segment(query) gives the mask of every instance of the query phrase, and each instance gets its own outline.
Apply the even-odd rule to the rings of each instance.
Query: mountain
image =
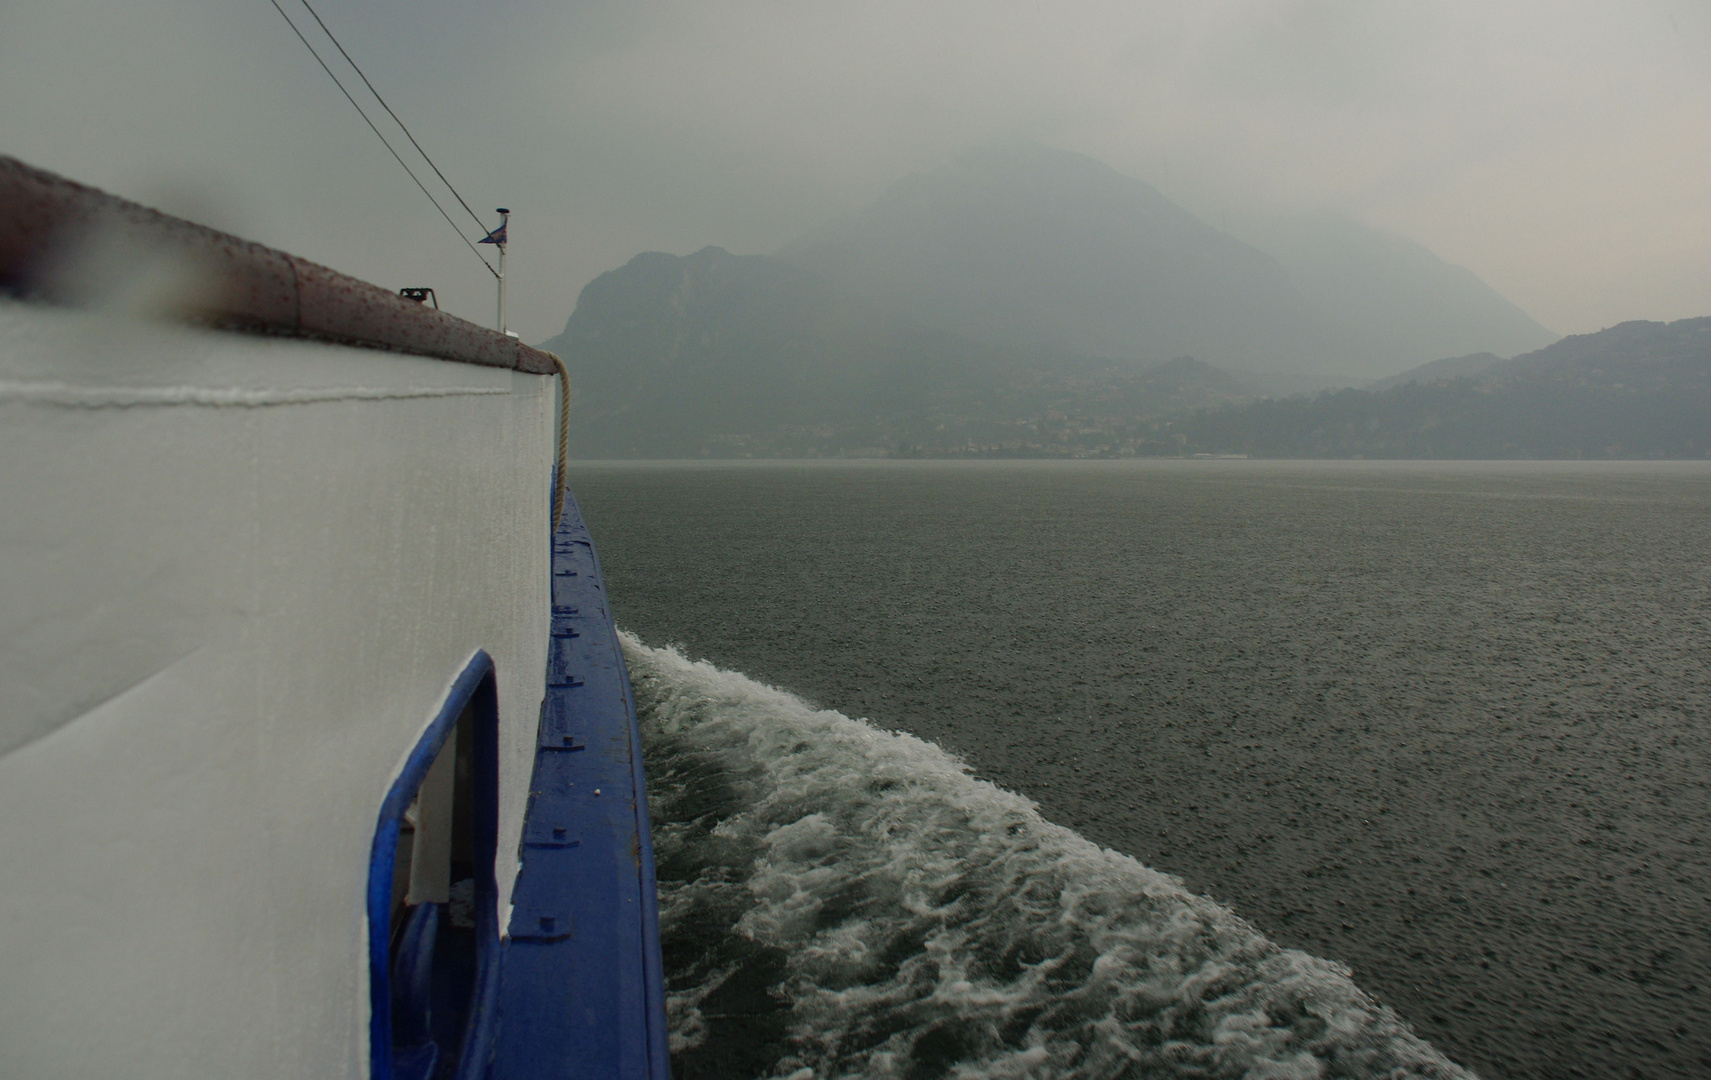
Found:
[[[1512,356],[1542,348],[1558,338],[1467,269],[1446,262],[1416,242],[1326,212],[1251,221],[1236,228],[1242,238],[1276,258],[1297,290],[1344,329],[1366,354],[1383,360],[1393,370],[1438,358],[1483,352]]]
[[[1071,456],[1242,453],[1259,456],[1476,458],[1701,457],[1711,450],[1711,318],[1664,323],[1631,322],[1506,360],[1483,353],[1435,361],[1373,388],[1282,400],[1268,397],[1256,380],[1186,356],[1156,362],[1103,358],[1047,347],[1000,346],[923,326],[783,260],[707,248],[687,257],[648,252],[586,286],[563,334],[543,345],[565,359],[573,386],[572,449],[578,457]]]
[[[1054,347],[1086,355],[1159,360],[1189,354],[1222,367],[1353,381],[1387,375],[1431,357],[1480,349],[1510,354],[1544,345],[1554,337],[1466,270],[1443,262],[1416,244],[1328,216],[1252,225],[1256,246],[1221,231],[1173,203],[1155,188],[1085,156],[1031,145],[981,147],[934,171],[905,177],[865,209],[788,245],[779,257],[830,282],[840,292],[966,338],[1000,344]]]
[[[1629,322],[1595,333],[1570,337],[1527,355],[1487,364],[1471,376],[1404,383],[1375,391],[1346,390],[1306,400],[1260,401],[1243,408],[1200,411],[1171,425],[1186,447],[1207,452],[1235,452],[1274,457],[1503,458],[1703,458],[1711,455],[1711,317],[1670,322]]]
[[[565,359],[574,393],[573,451],[580,456],[700,455],[744,437],[846,425],[861,417],[890,414],[920,398],[925,384],[935,385],[967,365],[996,359],[944,335],[918,329],[841,297],[814,276],[765,256],[739,256],[711,246],[686,257],[647,252],[585,286],[564,333],[542,345]]]
[[[967,338],[994,343],[1053,347],[1093,356],[1163,360],[1187,354],[1215,363],[1261,368],[1324,367],[1350,361],[1333,324],[1300,296],[1277,261],[1213,227],[1168,200],[1153,187],[1085,156],[1028,145],[983,147],[931,172],[903,178],[866,209],[789,245],[779,258],[817,274],[843,292]]]
[[[1594,333],[1567,337],[1547,348],[1495,364],[1479,374],[1480,382],[1493,387],[1540,382],[1561,387],[1616,392],[1629,396],[1679,394],[1696,398],[1711,393],[1711,316],[1669,322],[1631,321]]]
[[[709,457],[983,453],[1024,454],[1094,452],[1114,445],[1104,432],[1121,428],[1136,438],[1148,422],[1169,414],[1251,400],[1257,391],[1241,378],[1184,356],[1159,364],[1088,357],[1042,346],[1008,348],[928,328],[839,291],[823,278],[776,258],[736,255],[712,246],[685,257],[647,252],[586,286],[563,333],[541,345],[565,360],[572,387],[572,453],[579,457]]]
[[[1477,375],[1504,359],[1488,351],[1461,356],[1447,357],[1422,364],[1396,375],[1364,385],[1363,390],[1376,391],[1413,383],[1428,383]]]
[[[804,238],[776,257],[735,255],[714,246],[686,256],[647,252],[588,283],[561,335],[544,344],[566,359],[573,387],[572,451],[579,456],[1123,455],[1231,452],[1278,456],[1494,457],[1699,456],[1711,404],[1702,321],[1627,324],[1500,360],[1496,349],[1551,336],[1467,272],[1402,239],[1324,217],[1249,232],[1283,254],[1283,262],[1205,223],[1145,184],[1082,156],[1027,145],[978,149],[939,170],[903,179],[866,210]],[[1277,400],[1418,359],[1419,350],[1474,342],[1488,347],[1429,362],[1356,390]]]

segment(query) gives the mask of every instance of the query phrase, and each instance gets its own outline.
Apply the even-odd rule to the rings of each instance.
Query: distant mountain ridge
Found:
[[[1173,429],[1186,444],[1211,452],[1232,452],[1274,457],[1458,458],[1703,458],[1711,455],[1711,316],[1665,323],[1633,321],[1591,334],[1572,336],[1533,353],[1485,365],[1469,376],[1405,381],[1379,390],[1346,390],[1309,399],[1257,402],[1243,409],[1203,410],[1178,420]]]
[[[1081,156],[1031,147],[978,150],[941,170],[903,180],[865,212],[810,235],[775,258],[707,248],[686,256],[647,252],[586,285],[562,334],[543,344],[566,359],[573,390],[572,453],[589,457],[1028,456],[1236,453],[1299,456],[1699,456],[1693,407],[1711,416],[1704,343],[1698,323],[1628,324],[1502,360],[1494,349],[1452,354],[1369,383],[1366,388],[1281,400],[1281,395],[1340,383],[1326,371],[1368,355],[1371,334],[1460,312],[1485,328],[1456,327],[1423,341],[1511,341],[1552,337],[1472,276],[1408,242],[1354,226],[1325,225],[1297,234],[1286,265],[1189,214],[1146,185]],[[1334,318],[1305,298],[1295,282],[1317,295],[1355,297]],[[1417,286],[1427,300],[1412,307],[1396,298]],[[1389,351],[1393,372],[1407,349]]]
[[[1105,359],[1046,349],[1002,348],[933,330],[838,295],[829,283],[779,260],[708,248],[687,257],[648,252],[588,285],[564,334],[544,344],[564,357],[571,374],[573,451],[578,457],[1113,456],[1233,453],[1277,457],[1704,457],[1711,448],[1711,318],[1628,323],[1504,361],[1485,353],[1429,363],[1374,388],[1287,399],[1267,398],[1251,380],[1186,356],[1159,363]]]

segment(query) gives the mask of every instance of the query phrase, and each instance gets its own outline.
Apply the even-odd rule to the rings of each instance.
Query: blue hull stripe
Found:
[[[547,1080],[562,1077],[583,1080],[669,1080],[669,1069],[654,871],[639,734],[627,673],[607,603],[592,540],[573,499],[568,498],[562,522],[554,538],[552,634],[537,753],[507,942],[502,953],[491,1080]]]

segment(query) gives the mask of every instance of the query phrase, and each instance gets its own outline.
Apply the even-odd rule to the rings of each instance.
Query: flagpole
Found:
[[[499,332],[503,333],[507,330],[505,308],[506,290],[505,271],[508,240],[508,218],[510,211],[505,208],[498,208],[496,212],[501,213],[502,219],[498,234],[501,238],[497,243],[499,257],[498,261],[497,282],[498,297],[497,304],[497,320]]]

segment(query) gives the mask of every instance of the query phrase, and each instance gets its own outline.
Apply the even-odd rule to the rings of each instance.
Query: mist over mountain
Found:
[[[1468,269],[1448,263],[1416,242],[1327,213],[1250,220],[1234,229],[1244,239],[1279,260],[1297,291],[1346,330],[1358,350],[1374,359],[1374,373],[1383,365],[1393,370],[1442,358],[1484,352],[1508,357],[1542,348],[1558,338]]]
[[[647,252],[586,286],[564,333],[542,344],[565,359],[572,386],[572,452],[579,457],[717,457],[975,453],[1002,446],[1018,453],[1075,452],[1087,446],[1088,414],[1137,436],[1164,416],[1252,399],[1259,392],[1249,381],[1187,357],[1156,364],[1090,357],[1042,346],[1004,347],[928,328],[841,292],[824,279],[780,260],[707,248],[686,257]]]
[[[1089,355],[1157,360],[1188,354],[1217,363],[1266,368],[1322,367],[1351,360],[1347,348],[1328,358],[1325,345],[1336,336],[1334,325],[1302,299],[1277,261],[1187,213],[1152,187],[1084,156],[1024,145],[981,148],[933,172],[905,177],[862,212],[821,229],[781,251],[781,259],[820,275],[841,291],[974,340],[1058,347]]]
[[[573,393],[572,451],[579,457],[1078,456],[1229,454],[1281,457],[1571,458],[1704,456],[1711,448],[1711,319],[1628,323],[1507,360],[1479,353],[1429,363],[1370,388],[1278,400],[1249,378],[1185,356],[1162,362],[1099,358],[1047,348],[1002,347],[935,330],[842,294],[827,281],[780,260],[708,248],[687,257],[647,253],[589,283],[564,333],[544,344],[567,360]]]
[[[1711,446],[1711,320],[1625,324],[1501,360],[1496,350],[1552,336],[1474,277],[1406,241],[1328,218],[1273,225],[1269,237],[1289,266],[1196,218],[1149,187],[1082,156],[1024,146],[983,148],[935,172],[903,179],[868,209],[806,237],[777,257],[735,255],[714,246],[686,256],[645,252],[586,286],[562,335],[544,344],[566,359],[573,386],[572,451],[579,456],[1116,456],[1205,453],[1303,457],[1699,457]],[[1394,372],[1360,389],[1313,393],[1360,364],[1381,365]],[[1406,367],[1423,349],[1487,344]]]
[[[840,292],[977,341],[1052,346],[1088,355],[1159,360],[1186,354],[1231,369],[1363,379],[1389,375],[1424,360],[1483,349],[1507,354],[1539,347],[1555,338],[1467,270],[1444,263],[1420,246],[1328,215],[1252,224],[1249,231],[1277,248],[1273,255],[1205,223],[1151,186],[1082,155],[1024,144],[977,148],[936,171],[904,177],[868,208],[808,235],[780,251],[780,257],[831,282]]]

